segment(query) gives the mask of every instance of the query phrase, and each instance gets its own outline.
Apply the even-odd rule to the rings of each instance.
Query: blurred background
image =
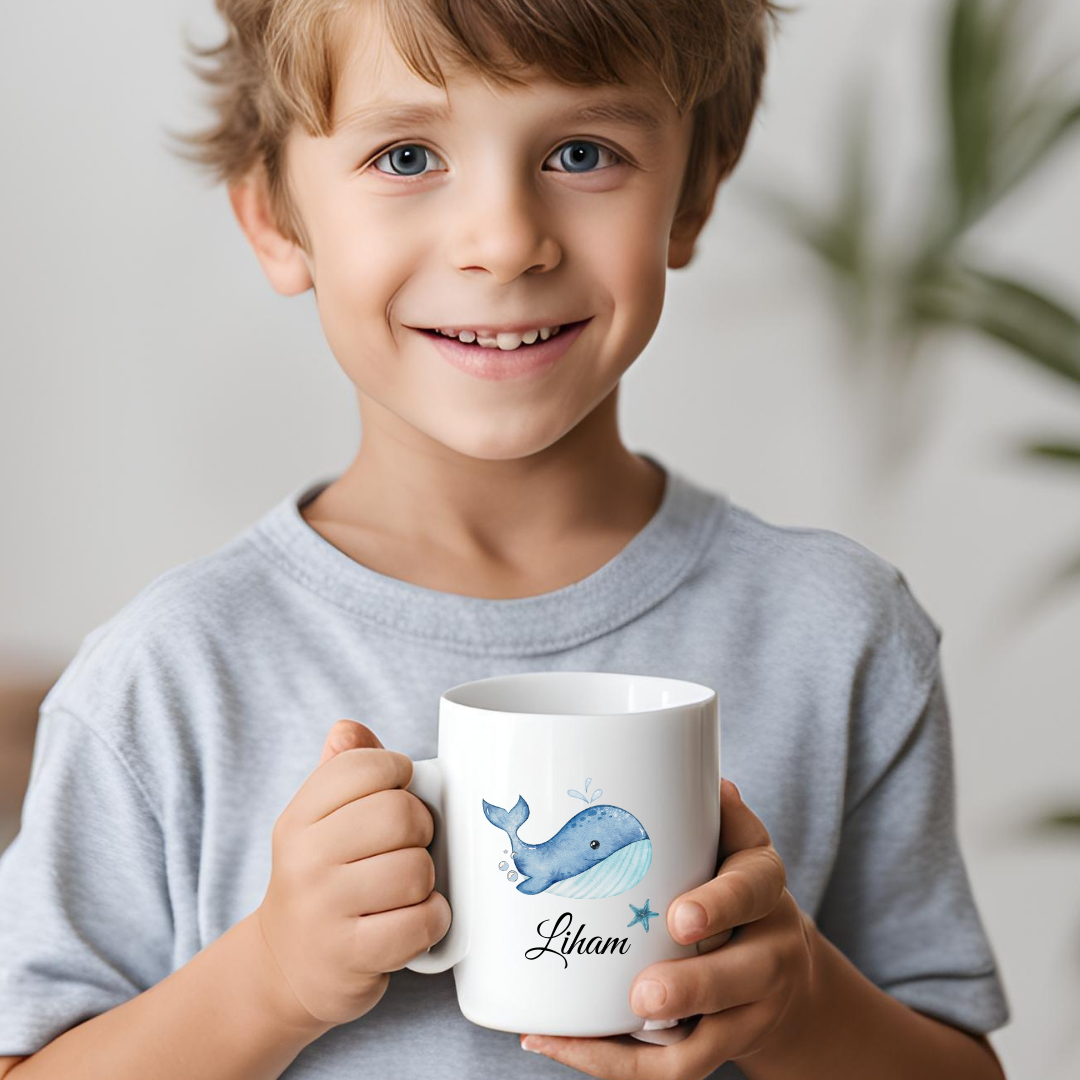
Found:
[[[1000,963],[1014,1019],[992,1038],[1009,1076],[1057,1080],[1080,1075],[1080,663],[1080,323],[1080,6],[1070,0],[905,0],[812,0],[784,19],[746,158],[721,193],[691,270],[671,273],[662,324],[622,385],[623,438],[777,524],[820,526],[850,535],[901,568],[922,604],[944,629],[942,649],[954,724],[961,837],[980,907]],[[0,448],[4,503],[0,551],[0,851],[14,835],[30,762],[37,704],[85,636],[161,572],[220,546],[299,484],[336,473],[351,458],[359,433],[350,391],[323,339],[311,293],[288,301],[272,292],[232,217],[226,196],[169,153],[164,129],[189,129],[204,121],[195,80],[182,65],[183,33],[206,45],[222,33],[210,0],[102,0],[56,13],[46,5],[13,5],[0,44],[4,165],[0,178],[0,316],[3,355]]]

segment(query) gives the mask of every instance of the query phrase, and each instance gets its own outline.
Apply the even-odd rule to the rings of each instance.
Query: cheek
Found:
[[[665,262],[656,259],[653,246],[621,261],[613,269],[612,292],[615,302],[612,330],[613,343],[623,357],[636,358],[645,348],[658,326],[662,312],[666,285]]]
[[[380,355],[388,355],[395,345],[387,315],[387,306],[398,291],[408,282],[414,264],[398,237],[391,238],[385,228],[371,222],[339,222],[339,226],[321,239],[318,254],[316,295],[320,321],[329,346],[347,373],[355,376],[360,361],[369,364]]]
[[[640,201],[619,216],[617,225],[608,217],[579,233],[582,242],[574,245],[574,257],[587,268],[587,276],[597,283],[600,293],[608,295],[613,306],[611,333],[623,346],[643,346],[659,322],[664,298],[669,227],[662,207],[648,202],[643,206]]]

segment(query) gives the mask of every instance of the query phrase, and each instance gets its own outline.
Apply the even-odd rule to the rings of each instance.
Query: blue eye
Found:
[[[425,176],[425,156],[429,155],[441,161],[438,156],[420,144],[407,143],[396,146],[384,152],[372,162],[372,167],[385,175],[409,177]],[[607,153],[613,160],[612,164],[622,163],[622,157],[608,148],[590,141],[576,140],[563,144],[552,156],[558,155],[563,168],[552,170],[570,173],[585,173],[599,171],[595,167],[600,154]],[[394,171],[382,170],[377,164],[386,158]]]
[[[567,172],[578,172],[597,171],[588,167],[595,164],[599,153],[608,153],[618,164],[622,161],[621,157],[613,151],[599,144],[587,141],[576,140],[565,144],[559,151],[559,161],[565,165],[572,164],[586,166],[580,170],[567,168]]]
[[[387,157],[392,163],[394,168],[403,170],[388,175],[396,175],[415,176],[422,175],[424,156],[430,153],[427,149],[417,144],[402,144],[385,152],[372,162],[372,167],[381,172],[377,167],[378,162]]]

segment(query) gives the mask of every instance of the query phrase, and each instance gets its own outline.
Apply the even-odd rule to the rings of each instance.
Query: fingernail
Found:
[[[675,929],[680,936],[686,936],[699,933],[705,929],[707,918],[706,913],[702,906],[695,902],[689,901],[681,904],[676,908],[674,919]]]
[[[657,1011],[663,1007],[667,997],[666,987],[662,982],[652,979],[646,979],[636,985],[633,992],[632,1006],[638,1014]]]
[[[540,1053],[540,1051],[535,1039],[531,1039],[530,1037],[525,1037],[520,1044],[522,1049]]]

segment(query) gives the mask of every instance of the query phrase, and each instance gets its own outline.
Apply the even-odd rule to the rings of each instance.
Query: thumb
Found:
[[[720,789],[721,819],[720,848],[723,855],[755,847],[765,847],[771,844],[770,834],[762,821],[743,801],[736,785],[726,778],[722,778]]]
[[[337,720],[331,728],[324,743],[320,760],[320,766],[337,754],[350,749],[367,747],[383,748],[383,744],[369,727],[361,723],[347,719]]]

